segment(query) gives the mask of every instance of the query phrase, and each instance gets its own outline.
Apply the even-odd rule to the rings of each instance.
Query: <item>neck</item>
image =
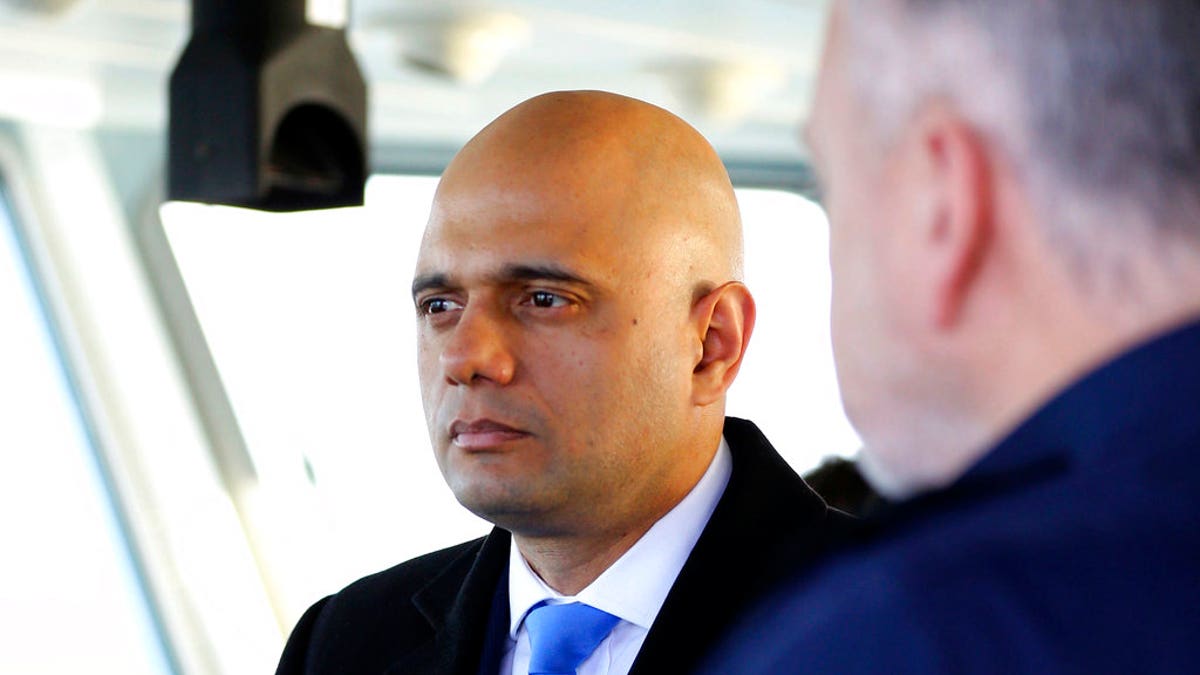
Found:
[[[613,502],[603,506],[593,503],[588,506],[586,514],[576,513],[564,527],[528,529],[520,526],[510,527],[514,544],[532,569],[550,588],[563,595],[576,595],[593,582],[628,551],[662,518],[686,498],[708,470],[721,443],[720,427],[701,440],[691,439],[679,451],[670,453],[671,460],[656,470],[644,470],[641,480],[625,485]]]
[[[950,485],[1019,425],[1076,380],[1142,342],[1200,316],[1200,295],[1185,289],[1200,288],[1200,264],[1163,266],[1161,258],[1128,262],[1120,286],[1081,285],[1066,266],[1043,257],[1034,264],[1016,267],[1001,285],[1004,292],[979,293],[956,337],[941,343],[926,373],[951,373],[946,380],[930,374],[906,399],[898,399],[889,418],[895,424],[864,437],[869,449],[863,453],[861,468],[875,487],[894,499]]]
[[[1151,338],[1200,317],[1200,295],[1193,290],[1200,287],[1200,255],[1192,241],[1176,241],[1159,234],[1159,240],[1111,243],[1151,252],[1143,255],[1112,255],[1112,262],[1101,257],[1083,283],[1068,271],[1053,284],[1045,284],[1031,292],[1004,332],[1013,337],[1024,333],[1024,338],[1010,339],[1007,353],[998,349],[995,354],[1005,354],[1008,362],[993,363],[993,372],[1009,374],[995,381],[1007,387],[1008,410],[993,410],[1002,427],[1011,426],[1075,380],[1122,353]]]
[[[991,342],[978,338],[977,364],[971,386],[976,395],[961,396],[961,400],[974,407],[971,416],[980,432],[975,455],[980,455],[1073,382],[1140,343],[1200,317],[1200,295],[1186,289],[1200,288],[1200,260],[1170,260],[1170,250],[1157,257],[1128,258],[1122,269],[1125,274],[1081,287],[1076,278],[1067,275],[1029,291],[1015,310],[1007,311],[1007,324],[990,327]],[[1002,315],[1002,310],[993,307],[992,315]]]

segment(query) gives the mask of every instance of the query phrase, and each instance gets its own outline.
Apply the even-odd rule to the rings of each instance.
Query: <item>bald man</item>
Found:
[[[417,318],[419,372],[432,446],[444,479],[462,505],[497,526],[489,536],[413,560],[357,582],[309,609],[289,640],[278,673],[500,673],[661,674],[686,672],[764,586],[811,559],[847,520],[824,504],[783,461],[751,422],[724,417],[725,395],[741,364],[755,320],[754,301],[741,279],[740,216],[730,181],[714,149],[692,128],[660,107],[602,92],[559,92],[536,97],[502,115],[467,144],[443,173],[421,247],[412,289]]]

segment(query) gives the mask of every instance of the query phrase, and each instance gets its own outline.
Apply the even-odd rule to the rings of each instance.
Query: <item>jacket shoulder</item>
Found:
[[[693,672],[704,652],[696,645],[712,645],[773,586],[810,565],[852,521],[839,512],[832,511],[775,450],[756,425],[748,421],[727,416],[723,433],[732,453],[732,472],[723,494],[659,612],[630,673]],[[734,668],[723,672],[744,672]]]
[[[355,603],[377,601],[382,598],[394,599],[398,596],[408,598],[444,572],[456,561],[474,556],[481,548],[486,537],[477,539],[420,556],[355,581],[331,597],[341,603]]]
[[[430,624],[414,603],[414,595],[441,576],[460,572],[464,578],[484,542],[484,537],[418,557],[355,581],[340,591],[317,602],[302,616],[288,640],[277,670],[277,675],[307,674],[329,672],[380,672],[394,659],[431,638],[433,634]]]

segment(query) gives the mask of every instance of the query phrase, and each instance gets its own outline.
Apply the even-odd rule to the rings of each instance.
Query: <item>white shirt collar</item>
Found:
[[[658,520],[634,545],[587,587],[574,596],[562,596],[546,585],[531,569],[514,544],[510,548],[509,578],[510,638],[515,640],[525,616],[533,607],[544,601],[555,604],[579,601],[607,612],[644,629],[649,629],[721,497],[732,473],[732,461],[728,443],[723,438],[706,472],[688,494],[670,511]]]

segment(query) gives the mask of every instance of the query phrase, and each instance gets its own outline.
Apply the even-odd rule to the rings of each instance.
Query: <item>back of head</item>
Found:
[[[952,101],[1007,155],[1031,192],[1048,237],[1071,259],[1081,275],[1096,274],[1118,262],[1110,258],[1146,248],[1102,244],[1113,239],[1144,241],[1162,234],[1200,246],[1200,38],[1200,4],[1186,0],[1057,0],[1051,3],[1029,0],[846,0],[851,30],[865,38],[856,42],[870,46],[857,53],[856,77],[880,118],[879,130],[886,138],[921,101],[936,96]]]
[[[827,176],[834,278],[833,333],[843,399],[867,446],[863,470],[897,497],[951,482],[1032,411],[1077,378],[1139,342],[1200,315],[1200,39],[1200,4],[1185,0],[839,0],[809,131],[817,130],[814,157]]]

